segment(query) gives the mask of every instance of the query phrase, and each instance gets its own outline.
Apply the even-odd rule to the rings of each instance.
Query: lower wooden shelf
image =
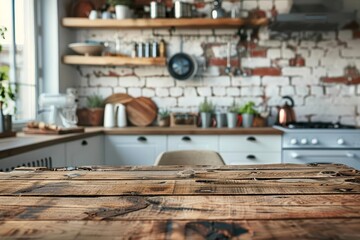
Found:
[[[134,58],[128,57],[106,56],[91,56],[71,55],[64,55],[63,58],[63,63],[73,65],[90,65],[113,66],[130,66],[128,65],[137,66],[166,66],[166,58],[159,57],[157,58]]]

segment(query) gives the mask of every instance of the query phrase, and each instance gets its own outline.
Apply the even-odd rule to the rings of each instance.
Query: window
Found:
[[[0,66],[9,66],[9,79],[12,85],[17,92],[16,97],[15,107],[4,109],[5,113],[15,112],[13,116],[13,121],[16,122],[26,121],[31,119],[35,119],[36,115],[37,96],[36,55],[37,46],[36,48],[35,19],[35,0],[1,0],[0,26],[8,28],[5,34],[5,39],[0,38],[0,42],[4,50],[0,54]]]

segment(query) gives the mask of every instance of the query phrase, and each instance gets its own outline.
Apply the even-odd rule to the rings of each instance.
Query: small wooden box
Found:
[[[195,113],[187,113],[173,112],[175,113],[171,113],[170,120],[170,127],[192,127],[196,128],[197,126],[198,115]]]

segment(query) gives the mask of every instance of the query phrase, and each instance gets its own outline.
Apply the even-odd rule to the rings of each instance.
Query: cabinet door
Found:
[[[124,136],[105,136],[105,165],[153,165],[157,156],[162,152],[166,151],[167,146],[166,141],[166,136],[142,135],[128,135]]]
[[[222,135],[219,139],[219,147],[221,152],[236,152],[251,151],[272,152],[281,152],[281,135],[244,135],[228,136]]]
[[[227,166],[228,165],[244,165],[263,164],[280,164],[281,162],[281,153],[267,152],[220,152],[220,154],[224,160]]]
[[[65,144],[58,144],[56,145],[50,146],[20,154],[6,158],[0,159],[0,172],[7,172],[12,170],[17,167],[23,166],[30,167],[49,167],[47,168],[56,167],[66,167],[65,150]]]
[[[73,141],[66,143],[66,154],[67,162],[68,166],[100,165],[104,164],[104,136],[94,136],[96,137],[91,137]]]
[[[168,136],[168,149],[169,151],[180,150],[209,150],[218,151],[218,136],[216,135],[199,135],[181,135],[177,136]]]

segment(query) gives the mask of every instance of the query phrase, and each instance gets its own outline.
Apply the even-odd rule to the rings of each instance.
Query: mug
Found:
[[[91,20],[94,20],[98,18],[98,12],[95,10],[91,10],[89,16],[87,17]]]
[[[115,127],[115,122],[114,105],[109,103],[105,105],[104,116],[104,127],[109,128]]]

